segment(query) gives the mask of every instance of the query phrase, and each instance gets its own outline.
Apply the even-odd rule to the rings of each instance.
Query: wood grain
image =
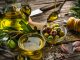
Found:
[[[66,3],[63,6],[61,10],[59,15],[61,16],[57,20],[59,20],[61,23],[63,20],[68,20],[69,16],[65,16],[65,14],[68,14],[70,12],[70,8],[73,6],[73,3],[74,1],[66,1]],[[31,2],[29,1],[30,6],[31,5],[32,10],[38,9],[36,9],[47,5],[54,4],[54,3],[50,3],[53,2],[53,0],[46,0],[46,1],[43,1],[43,0],[35,0],[33,1],[33,0],[31,0]],[[47,18],[48,18],[48,16],[54,11],[54,9],[48,11],[49,11],[42,14],[34,17],[32,17],[32,20],[36,22],[40,22],[41,23],[47,22]],[[66,35],[66,40],[71,41],[71,40],[79,40],[80,39],[80,36],[77,36],[78,35],[72,34],[71,32],[67,32],[67,35]],[[40,2],[42,3],[42,2],[50,2],[49,4],[41,4],[41,5],[35,5],[35,3],[40,3]],[[60,0],[57,0],[57,1],[60,1]],[[62,0],[61,0],[62,1]],[[33,2],[33,3],[32,2]]]

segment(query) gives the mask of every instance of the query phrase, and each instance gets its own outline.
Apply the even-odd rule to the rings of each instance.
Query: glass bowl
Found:
[[[46,41],[40,34],[32,33],[27,33],[29,34],[25,34],[20,37],[18,43],[19,48],[23,51],[26,52],[27,55],[33,55],[34,52],[37,51],[41,50],[45,45]]]
[[[64,25],[60,22],[52,22],[54,23],[49,23],[44,27],[43,28],[41,31],[41,33],[45,39],[47,43],[54,44],[60,43],[65,40],[66,34],[67,34],[67,30]]]

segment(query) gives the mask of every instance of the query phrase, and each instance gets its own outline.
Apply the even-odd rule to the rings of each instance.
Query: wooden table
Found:
[[[29,3],[32,9],[33,10],[34,10],[47,5],[54,4],[54,2],[55,0],[29,0]],[[69,13],[70,9],[73,5],[73,1],[66,1],[61,10],[60,14],[60,18],[58,18],[58,20],[63,21],[64,20],[68,20],[69,17],[64,15],[68,13]],[[48,17],[52,12],[54,9],[51,10],[47,11],[49,12],[46,12],[34,17],[32,17],[32,20],[36,22],[42,22],[40,23],[46,22]],[[67,32],[67,37],[66,35],[67,40],[79,40],[80,38],[80,36],[74,36],[76,35],[69,32]],[[65,1],[63,0],[56,0],[58,1]]]
[[[32,9],[32,10],[38,9],[36,9],[47,5],[46,5],[55,4],[53,3],[54,2],[54,0],[29,0],[29,3]],[[60,12],[60,17],[57,20],[60,20],[61,23],[63,20],[68,20],[69,16],[65,16],[65,14],[69,13],[70,9],[73,6],[73,3],[74,1],[67,1],[67,2],[66,1]],[[46,47],[43,49],[43,60],[56,60],[54,59],[55,57],[54,57],[54,53],[53,52],[57,52],[55,50],[57,50],[57,49],[55,49],[55,47],[54,48]],[[38,16],[32,17],[32,20],[36,22],[39,22],[42,23],[47,21],[48,16],[52,13],[53,10],[55,9],[50,10],[48,12],[45,13],[43,13],[39,15]],[[67,41],[75,41],[75,40],[80,40],[80,35],[77,35],[74,33],[68,31],[66,36],[66,39]],[[55,53],[58,57],[61,56],[61,53]],[[68,59],[68,60],[76,60],[76,59]],[[58,51],[60,48],[58,47]],[[57,1],[60,1],[60,0],[57,0]],[[60,60],[60,59],[57,59],[57,60]],[[50,56],[52,54],[52,56]],[[77,60],[79,60],[78,58]],[[44,57],[46,57],[44,58]],[[49,57],[47,58],[47,57]],[[62,1],[62,0],[61,0]],[[49,55],[50,54],[50,55]],[[49,55],[49,56],[48,55]]]
[[[43,60],[56,60],[54,59],[55,58],[54,55],[57,55],[59,57],[61,56],[61,53],[57,52],[55,50],[57,50],[55,47],[51,48],[50,47],[46,47],[43,49]],[[47,5],[54,4],[54,0],[28,0],[29,3],[32,9],[33,10],[37,9],[38,8],[39,8]],[[58,20],[63,21],[63,20],[67,20],[69,17],[65,16],[65,14],[69,13],[70,10],[70,7],[72,7],[73,4],[73,1],[67,1],[62,8],[60,14],[62,16],[60,18],[58,18]],[[40,23],[46,22],[48,17],[52,13],[53,9],[48,11],[48,12],[43,13],[37,16],[34,17],[31,17],[33,21],[35,21],[35,22],[40,22]],[[79,36],[75,35],[75,33],[74,34],[70,32],[68,30],[66,38],[67,41],[71,41],[71,40],[79,40],[80,39],[80,35]],[[62,0],[57,0],[57,1],[62,1]],[[68,60],[73,60],[73,59],[68,59]],[[58,46],[58,50],[60,50]],[[60,60],[60,59],[57,59],[57,60]],[[77,59],[77,60],[80,60],[80,59]],[[53,52],[55,52],[54,54]],[[75,58],[74,60],[76,60]],[[49,55],[49,56],[48,55]],[[48,58],[47,57],[48,57]],[[47,59],[46,58],[47,58]]]

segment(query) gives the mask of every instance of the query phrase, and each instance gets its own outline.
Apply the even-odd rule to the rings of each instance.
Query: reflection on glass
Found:
[[[21,47],[22,52],[21,50],[22,55],[25,55],[26,57],[26,55],[33,59],[40,59],[42,57],[42,53],[41,50],[45,45],[45,40],[42,38],[43,37],[37,34],[26,34],[28,35],[24,35],[20,38],[18,43],[19,47],[20,49]]]

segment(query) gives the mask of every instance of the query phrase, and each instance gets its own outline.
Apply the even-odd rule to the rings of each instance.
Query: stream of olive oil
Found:
[[[58,14],[56,10],[56,6],[57,0],[55,0],[55,4],[54,2],[55,6],[55,8],[53,12],[49,15],[48,20],[49,21],[53,21],[57,19],[58,18]]]

